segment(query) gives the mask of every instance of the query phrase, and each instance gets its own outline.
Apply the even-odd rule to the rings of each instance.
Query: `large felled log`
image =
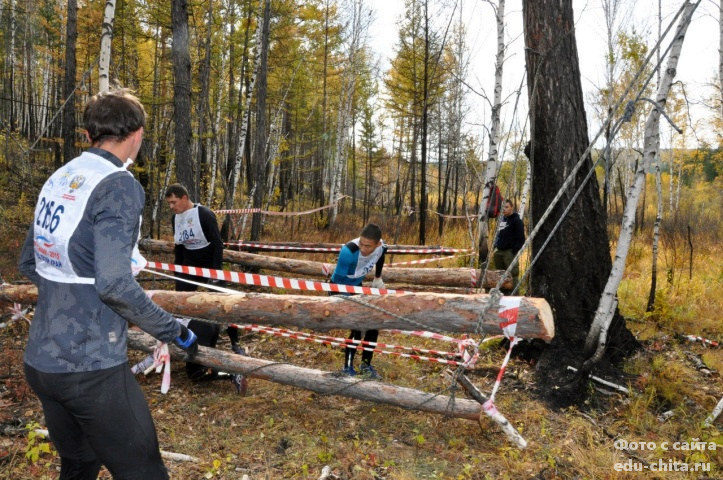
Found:
[[[473,271],[478,282],[481,275],[480,271],[467,268],[406,268],[386,267],[383,272],[383,278],[386,283],[464,287],[471,287]],[[247,267],[252,267],[275,271],[292,273],[298,275],[325,276],[322,262],[266,256],[224,249],[223,260]],[[173,253],[174,246],[172,242],[149,239],[143,239],[138,243],[141,250],[149,252]],[[495,286],[504,272],[495,270],[488,270],[481,288],[491,288]],[[502,287],[509,289],[513,287],[511,280],[508,276]],[[373,280],[373,272],[367,276],[367,280]]]
[[[230,243],[229,246],[236,250],[277,251],[296,251],[312,253],[328,253],[328,251],[334,251],[339,252],[343,244],[327,243],[293,242],[260,242],[244,241],[238,244]],[[437,246],[391,244],[387,246],[387,254],[440,254],[438,253],[449,254],[460,250],[447,247]],[[400,249],[409,252],[399,253]]]
[[[480,316],[490,297],[485,294],[464,295],[424,293],[372,296],[363,295],[351,297],[332,296],[279,295],[260,293],[243,293],[233,294],[200,292],[148,291],[154,302],[166,310],[180,316],[200,318],[219,324],[238,323],[256,323],[275,326],[293,326],[320,331],[335,329],[421,329],[434,331],[476,333]],[[554,337],[554,322],[550,306],[544,299],[523,297],[506,297],[510,299],[518,299],[516,335],[523,338],[538,338],[548,341]],[[19,303],[33,303],[35,299],[30,292],[38,293],[33,286],[0,286],[0,298]],[[500,317],[495,312],[489,311],[479,326],[479,333],[502,334],[500,323],[509,319]]]
[[[474,420],[479,418],[482,405],[472,400],[456,398],[452,401],[450,397],[423,392],[413,389],[391,385],[386,383],[350,377],[337,377],[332,374],[320,370],[300,367],[234,354],[211,348],[199,347],[199,352],[194,358],[194,362],[224,371],[243,374],[252,377],[301,388],[323,394],[338,395],[379,403],[393,405],[403,408]],[[129,347],[151,353],[157,342],[151,336],[139,331],[129,331]],[[185,359],[185,354],[173,345],[169,350],[173,358],[181,360]]]

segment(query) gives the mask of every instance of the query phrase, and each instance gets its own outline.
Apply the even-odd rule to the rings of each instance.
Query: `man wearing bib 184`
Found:
[[[385,288],[381,277],[387,248],[381,238],[381,230],[377,225],[370,223],[363,228],[359,237],[345,244],[341,249],[335,269],[331,278],[331,282],[345,285],[361,286],[364,277],[374,269],[374,279],[371,286],[375,288]],[[381,378],[371,365],[373,353],[370,346],[364,346],[370,350],[363,350],[360,368],[360,375],[376,379]],[[345,348],[345,359],[342,373],[352,376],[357,375],[352,363],[356,352],[356,346]],[[376,342],[378,338],[378,330],[366,330],[363,341],[368,342]],[[352,330],[349,339],[362,340],[362,330]]]
[[[174,244],[175,264],[180,265],[214,269],[222,269],[223,244],[218,227],[217,218],[211,209],[199,204],[195,204],[190,200],[187,189],[180,183],[169,185],[165,193],[165,198],[173,214],[172,223],[174,235]],[[219,325],[191,319],[188,325],[198,336],[199,345],[216,347],[220,331]],[[204,366],[190,362],[186,364],[187,375],[193,380],[210,380],[219,378],[219,372],[209,372]],[[238,354],[246,354],[239,344],[238,330],[228,326],[227,333],[231,341],[231,349]],[[230,376],[239,393],[246,394],[248,382],[241,374]],[[177,279],[175,287],[177,291],[197,291],[198,285]],[[209,283],[207,278],[176,273],[177,278],[189,280],[198,283]]]
[[[192,357],[198,349],[195,334],[152,302],[134,278],[131,264],[143,261],[141,256],[134,258],[145,197],[142,187],[125,168],[136,157],[142,142],[145,112],[139,100],[125,89],[93,96],[85,107],[83,121],[92,147],[53,173],[43,186],[20,258],[19,268],[38,288],[37,308],[31,325],[24,357],[26,379],[41,401],[49,434],[61,458],[60,479],[96,479],[102,464],[106,466],[115,479],[169,479],[161,457],[154,424],[142,392],[130,371],[127,355],[127,329],[129,321],[163,342],[174,342]]]

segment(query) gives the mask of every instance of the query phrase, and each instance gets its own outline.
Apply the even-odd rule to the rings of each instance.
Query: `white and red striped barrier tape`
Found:
[[[510,344],[508,350],[498,373],[496,380],[489,398],[485,405],[485,409],[490,410],[495,409],[494,404],[494,398],[499,388],[507,366],[509,362],[511,354],[513,348],[521,339],[515,336],[516,332],[517,320],[521,301],[521,297],[503,297],[500,301],[500,308],[497,315],[506,320],[499,324],[502,329],[505,336],[510,340]]]
[[[260,213],[265,215],[286,216],[299,216],[313,213],[336,206],[340,200],[348,196],[342,196],[333,203],[313,209],[295,212],[284,212],[263,210],[259,208],[229,209],[215,210],[213,211],[217,214],[237,214]]]
[[[717,347],[719,346],[719,342],[711,340],[705,338],[700,336],[690,335],[684,335],[686,339],[687,339],[694,342],[698,341],[706,345]]]
[[[411,351],[433,355],[452,357],[461,356],[456,352],[449,352],[431,349],[426,349],[419,347],[415,347],[377,342],[372,342],[339,337],[334,337],[290,330],[283,328],[266,326],[254,324],[245,325],[229,324],[233,327],[246,330],[273,334],[278,336],[282,336],[294,339],[306,340],[306,338],[315,338],[324,341],[342,343],[348,346],[359,346],[357,345]],[[470,339],[462,339],[461,341],[467,341]]]
[[[400,294],[411,293],[406,291],[390,289],[381,289],[369,287],[354,286],[298,279],[291,279],[283,277],[244,273],[222,270],[187,266],[149,261],[145,268],[169,271],[208,278],[249,285],[308,291],[319,291],[373,295]]]
[[[355,345],[357,350],[369,351],[376,353],[389,355],[434,363],[438,363],[453,366],[459,366],[472,367],[478,356],[470,357],[465,356],[465,362],[442,358],[432,357],[395,351],[382,350],[381,348],[390,348],[416,351],[450,357],[464,355],[463,353],[441,352],[410,347],[373,342],[360,341],[335,337],[323,336],[292,331],[270,327],[264,327],[256,325],[230,325],[247,330],[304,341],[328,345],[335,347],[352,347]]]
[[[391,267],[403,265],[425,264],[427,263],[443,261],[444,260],[457,259],[473,255],[473,253],[467,253],[469,254],[451,256],[437,257],[426,259],[422,259],[391,263],[384,265]]]

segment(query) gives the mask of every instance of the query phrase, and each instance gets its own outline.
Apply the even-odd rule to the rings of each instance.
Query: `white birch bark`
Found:
[[[328,204],[334,204],[329,213],[329,225],[334,225],[338,212],[338,205],[334,202],[340,191],[342,174],[346,161],[346,150],[344,146],[349,131],[353,96],[356,84],[360,48],[369,24],[363,20],[364,1],[354,0],[351,7],[352,11],[350,38],[348,50],[348,64],[343,77],[337,122],[336,142],[329,180],[329,187]]]
[[[230,189],[226,202],[226,208],[231,208],[232,206],[238,184],[245,146],[247,136],[248,126],[250,122],[251,110],[251,100],[255,85],[256,78],[259,71],[261,56],[256,55],[253,73],[245,96],[246,114],[244,115],[242,125],[239,133],[241,141],[238,149],[236,153],[231,180],[229,185]],[[261,44],[261,37],[262,29],[259,27],[262,23],[260,17],[257,22],[256,43],[257,46]]]
[[[495,183],[499,166],[498,157],[498,150],[502,88],[504,55],[505,55],[504,28],[505,0],[499,0],[498,5],[490,3],[495,11],[495,15],[497,30],[497,48],[495,64],[495,82],[490,129],[488,158],[483,185],[487,186],[490,182]],[[478,215],[478,221],[477,246],[485,245],[488,237],[487,212],[486,205],[491,193],[491,188],[483,188],[482,198],[480,204],[480,211]]]
[[[625,264],[633,233],[638,200],[644,188],[646,175],[659,150],[659,124],[660,112],[654,107],[650,112],[647,119],[645,129],[643,159],[638,165],[634,182],[627,199],[612,269],[586,340],[585,348],[589,353],[595,348],[594,354],[584,363],[583,370],[600,361],[605,351],[608,330],[614,316],[618,287],[623,276]],[[695,4],[688,2],[675,33],[664,75],[661,80],[656,98],[657,104],[664,108],[666,104],[666,99],[676,72],[677,65],[684,38],[693,13],[699,2]]]
[[[675,210],[678,210],[679,206],[681,189],[682,167],[682,162],[679,162],[678,168],[677,181],[677,189],[675,199]]]
[[[719,31],[720,29],[719,38],[719,85],[720,89],[719,93],[720,99],[720,107],[721,121],[723,121],[723,2],[719,2]]]
[[[674,209],[673,198],[674,200],[673,191],[673,186],[675,174],[674,173],[674,157],[673,150],[672,129],[670,130],[669,153],[669,215],[672,217]]]
[[[527,167],[526,176],[524,181],[522,190],[521,197],[520,205],[518,209],[519,218],[524,219],[524,216],[531,186],[531,173],[532,167],[528,159],[527,163]]]
[[[43,72],[42,97],[40,103],[39,111],[38,115],[40,131],[44,132],[48,125],[48,116],[51,93],[52,86],[50,80],[52,60],[50,53],[44,55],[46,66]]]
[[[662,185],[660,167],[660,158],[655,164],[655,172],[657,199],[657,212],[654,224],[653,235],[652,254],[651,277],[651,288],[649,294],[648,303],[646,309],[648,312],[653,311],[655,303],[657,280],[657,270],[658,250],[660,230],[660,225],[662,221],[663,208],[662,191]]]
[[[106,0],[102,29],[100,47],[99,72],[99,93],[105,92],[109,90],[109,69],[111,54],[111,48],[115,9],[115,0]]]
[[[225,77],[219,74],[218,79],[218,83],[215,100],[216,110],[212,128],[214,133],[213,152],[209,160],[210,170],[210,175],[209,186],[205,205],[210,206],[213,200],[217,175],[218,165],[218,158],[224,151],[224,140],[227,136],[218,134],[221,121],[221,112],[222,108],[221,101],[221,91],[225,83]],[[220,71],[226,71],[226,65],[227,55],[222,55],[221,60]]]

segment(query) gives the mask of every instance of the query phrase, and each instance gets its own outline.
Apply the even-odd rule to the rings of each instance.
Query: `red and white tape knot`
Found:
[[[459,352],[463,360],[463,366],[466,368],[473,368],[479,358],[479,351],[476,343],[473,339],[469,338],[458,341],[458,346]]]

